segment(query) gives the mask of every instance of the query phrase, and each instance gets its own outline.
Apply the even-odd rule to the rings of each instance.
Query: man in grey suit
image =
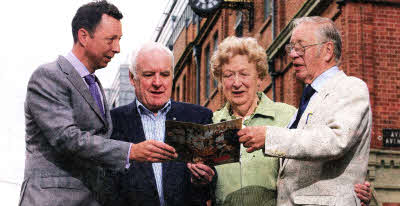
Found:
[[[173,148],[161,142],[152,140],[134,144],[110,139],[112,124],[103,89],[99,81],[94,75],[95,70],[105,67],[115,54],[119,53],[119,43],[122,33],[120,20],[123,16],[115,6],[105,1],[98,1],[84,5],[78,9],[72,22],[72,31],[74,39],[74,44],[71,52],[65,56],[61,56],[54,62],[40,66],[32,75],[28,85],[25,107],[26,127],[26,156],[24,180],[21,190],[20,205],[35,205],[45,206],[68,205],[72,206],[85,205],[95,206],[100,205],[99,199],[96,195],[101,188],[103,169],[124,170],[129,166],[129,160],[159,162],[172,159],[177,156]]]
[[[270,127],[248,127],[238,132],[240,139],[249,152],[264,148],[266,155],[282,157],[277,186],[278,192],[278,205],[344,205],[348,206],[361,204],[354,191],[353,185],[362,183],[366,176],[369,153],[372,119],[369,97],[368,87],[363,81],[357,78],[348,76],[338,68],[341,56],[341,37],[333,22],[329,19],[320,17],[304,17],[293,21],[295,26],[289,44],[285,47],[288,54],[292,59],[297,78],[306,84],[297,114],[288,128]]]

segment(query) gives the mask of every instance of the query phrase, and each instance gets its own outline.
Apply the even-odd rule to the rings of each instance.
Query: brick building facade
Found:
[[[214,111],[221,107],[225,101],[215,81],[211,78],[209,61],[218,44],[225,38],[232,35],[255,37],[266,50],[269,64],[269,75],[263,83],[263,91],[274,101],[284,102],[293,105],[297,105],[301,95],[303,84],[296,80],[294,71],[290,60],[284,52],[284,45],[289,42],[291,31],[290,22],[297,17],[318,15],[332,19],[340,30],[343,39],[342,60],[340,67],[346,74],[360,78],[366,82],[369,88],[371,105],[373,113],[373,127],[368,177],[372,184],[374,200],[369,205],[377,205],[390,206],[400,205],[400,77],[400,0],[263,0],[243,1],[225,0],[225,5],[231,5],[222,8],[206,18],[201,18],[195,15],[186,1],[175,0],[171,3],[164,21],[157,34],[155,40],[164,43],[173,50],[175,57],[175,63],[173,95],[174,100],[199,104],[208,107]]]

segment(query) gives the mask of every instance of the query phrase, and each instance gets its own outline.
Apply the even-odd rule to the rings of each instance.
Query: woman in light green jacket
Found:
[[[219,81],[222,86],[222,91],[227,100],[226,104],[221,110],[214,112],[213,121],[214,123],[231,120],[237,118],[244,118],[243,127],[267,125],[284,127],[288,125],[289,121],[296,111],[295,107],[282,103],[278,103],[271,101],[263,92],[259,92],[261,84],[267,74],[267,66],[265,50],[252,38],[246,38],[228,37],[219,45],[218,49],[214,54],[211,61],[213,77]],[[218,175],[218,179],[215,192],[217,205],[259,205],[272,206],[276,205],[276,183],[279,165],[279,158],[269,157],[264,155],[261,150],[249,154],[241,144],[241,157],[239,163],[233,163],[216,166]]]

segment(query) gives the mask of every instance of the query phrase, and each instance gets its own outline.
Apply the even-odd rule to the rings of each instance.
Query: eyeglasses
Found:
[[[302,56],[303,56],[305,52],[305,50],[308,46],[309,47],[317,45],[320,45],[325,43],[329,41],[324,41],[324,42],[313,44],[303,46],[299,43],[298,42],[294,43],[290,43],[285,46],[285,50],[289,56],[293,48],[294,50],[297,54],[297,55]]]

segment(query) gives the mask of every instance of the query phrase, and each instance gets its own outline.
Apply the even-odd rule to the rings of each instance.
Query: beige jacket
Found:
[[[353,185],[364,181],[367,171],[372,121],[368,89],[366,84],[358,78],[348,76],[341,71],[324,84],[320,92],[314,94],[299,122],[298,129],[291,129],[268,126],[265,144],[265,153],[270,156],[285,157],[279,170],[277,187],[278,191],[278,205],[334,205],[345,206],[361,205],[354,192]]]

